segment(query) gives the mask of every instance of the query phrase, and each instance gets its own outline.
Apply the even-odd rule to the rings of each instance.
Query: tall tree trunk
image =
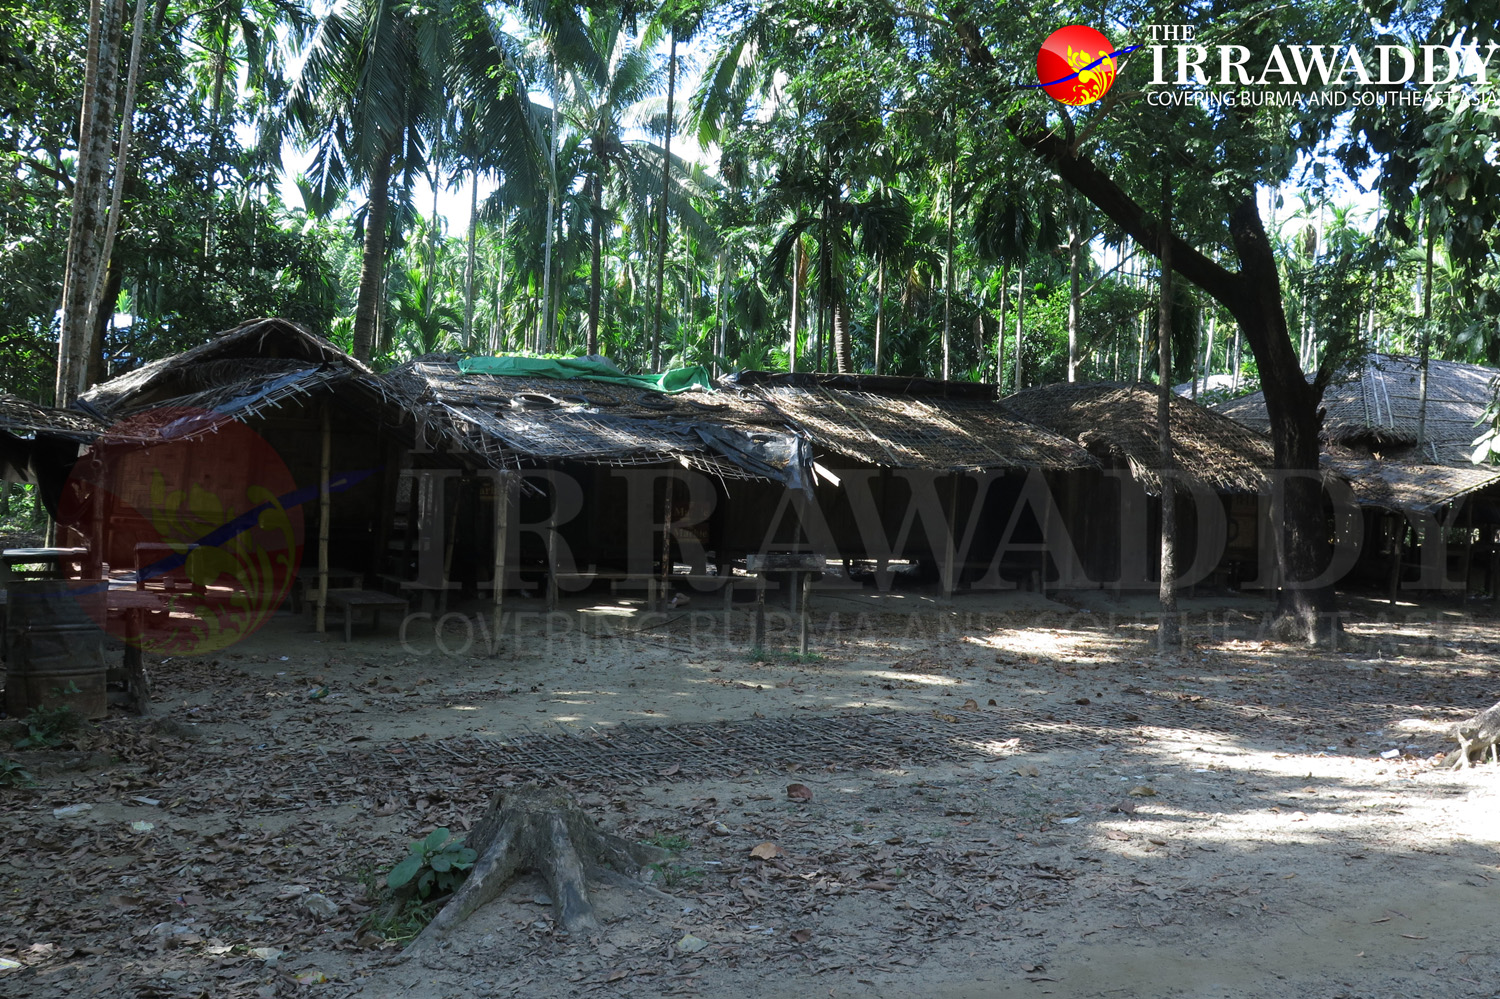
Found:
[[[552,262],[555,222],[555,214],[558,197],[556,163],[560,94],[553,94],[553,100],[551,129],[549,135],[549,183],[544,244],[544,271],[543,275],[541,325],[537,338],[537,353],[547,353],[551,348],[554,318],[552,303]]]
[[[508,217],[502,207],[500,222],[500,236],[496,251],[497,273],[495,287],[494,318],[494,330],[492,338],[492,351],[499,353],[508,347],[508,340],[504,326],[504,306],[505,258],[508,224]]]
[[[377,322],[386,263],[386,232],[389,207],[389,187],[393,156],[391,149],[393,142],[388,142],[385,151],[377,155],[368,183],[368,205],[365,222],[364,242],[352,335],[353,353],[356,359],[367,363],[371,360],[377,329]]]
[[[853,371],[850,326],[850,312],[848,302],[841,300],[834,303],[832,316],[834,351],[838,373],[849,373]]]
[[[1210,305],[1207,310],[1209,314],[1208,322],[1206,326],[1205,339],[1201,372],[1201,376],[1195,380],[1193,398],[1196,402],[1198,394],[1198,382],[1201,381],[1204,392],[1208,390],[1207,380],[1211,375],[1212,357],[1216,332],[1217,309]]]
[[[105,358],[108,331],[112,324],[114,316],[113,308],[101,308],[96,311],[95,327],[92,334],[86,381],[86,388],[105,380],[107,373]],[[101,302],[114,302],[118,300],[123,281],[123,263],[118,260],[111,260],[106,268],[105,283],[101,296]]]
[[[138,0],[132,31],[132,46],[126,85],[121,103],[121,122],[116,154],[111,197],[99,259],[99,271],[89,307],[97,316],[91,328],[83,381],[80,392],[95,383],[101,375],[105,332],[112,321],[115,302],[118,298],[121,276],[112,259],[129,171],[135,95],[140,73],[146,29],[146,12],[151,0]]]
[[[1417,440],[1419,452],[1425,454],[1427,444],[1426,421],[1427,414],[1429,365],[1431,346],[1432,304],[1432,291],[1434,268],[1434,245],[1435,227],[1433,223],[1433,206],[1428,205],[1426,209],[1425,230],[1426,251],[1423,284],[1422,323],[1419,345],[1419,403]]]
[[[793,270],[791,304],[790,331],[788,350],[789,373],[797,372],[797,355],[801,298],[803,293],[802,280],[805,273],[805,260],[800,235],[795,241],[793,252]]]
[[[1160,474],[1161,478],[1160,613],[1158,632],[1158,651],[1164,654],[1180,646],[1176,585],[1176,545],[1177,539],[1176,484],[1171,433],[1170,406],[1172,391],[1171,345],[1172,339],[1172,198],[1170,180],[1164,177],[1162,185],[1161,240],[1161,275],[1158,311],[1158,359],[1157,418]]]
[[[951,349],[951,318],[952,288],[954,277],[954,192],[957,152],[957,136],[949,164],[947,188],[947,238],[944,285],[944,313],[942,337],[942,378],[947,381],[950,377]]]
[[[1071,384],[1077,381],[1078,356],[1078,326],[1081,308],[1080,274],[1082,245],[1082,222],[1076,194],[1071,194],[1069,200],[1070,214],[1069,265],[1068,355],[1067,380]]]
[[[718,265],[719,275],[718,289],[719,317],[719,328],[716,355],[716,370],[722,358],[723,365],[728,369],[730,354],[728,312],[729,281],[728,264],[728,247],[725,245],[720,248]]]
[[[880,374],[881,365],[884,325],[884,306],[886,282],[886,264],[885,255],[883,251],[878,254],[877,263],[877,297],[875,323],[874,350],[874,359],[873,374]]]
[[[669,51],[666,119],[663,149],[662,186],[661,202],[658,208],[658,253],[656,267],[655,315],[651,340],[651,363],[653,372],[661,369],[661,337],[663,322],[664,271],[668,244],[668,201],[671,177],[671,143],[674,121],[674,107],[677,61],[677,37],[673,30]]]
[[[79,129],[79,142],[64,277],[60,322],[55,404],[66,407],[80,393],[85,377],[96,307],[94,300],[100,266],[100,238],[109,154],[109,132],[113,114],[124,0],[92,0],[85,58],[85,83]]]
[[[997,342],[996,349],[997,365],[995,381],[998,396],[1004,396],[1004,371],[1006,355],[1006,345],[1005,326],[1008,291],[1008,265],[1003,265],[1000,284],[1001,294],[997,327]]]
[[[1024,327],[1025,287],[1026,262],[1023,258],[1019,266],[1016,326],[1014,353],[1015,391],[1020,391],[1023,385]]]
[[[598,353],[598,331],[599,327],[602,274],[601,270],[603,213],[601,189],[602,185],[599,174],[596,170],[590,176],[589,182],[591,213],[591,260],[588,327],[586,353],[592,355]]]
[[[213,79],[211,101],[210,130],[210,164],[205,177],[207,191],[203,238],[203,256],[199,274],[204,274],[212,268],[216,214],[217,170],[223,159],[222,122],[222,107],[228,58],[228,32],[226,24],[224,38],[220,47],[214,51],[212,65]]]
[[[467,254],[464,281],[464,291],[465,303],[464,310],[463,343],[465,351],[473,351],[473,322],[475,302],[476,265],[477,243],[477,169],[470,168],[471,203],[468,227]]]

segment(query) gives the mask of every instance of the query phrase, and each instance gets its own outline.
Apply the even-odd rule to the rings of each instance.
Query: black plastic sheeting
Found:
[[[737,466],[749,472],[783,484],[790,489],[802,492],[810,501],[813,495],[812,472],[812,451],[810,442],[794,434],[765,430],[748,431],[711,423],[693,423],[692,428],[703,443]]]

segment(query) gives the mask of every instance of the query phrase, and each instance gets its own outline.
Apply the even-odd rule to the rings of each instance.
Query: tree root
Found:
[[[547,886],[557,923],[571,934],[592,934],[601,929],[587,890],[588,876],[619,882],[621,875],[638,876],[642,867],[668,859],[668,851],[635,843],[602,831],[568,794],[535,786],[497,793],[464,842],[479,854],[466,880],[405,952],[408,957],[430,946],[484,904],[497,896],[518,872],[528,870],[540,873]]]
[[[1482,760],[1487,753],[1493,753],[1498,764],[1500,761],[1500,727],[1500,702],[1455,725],[1450,731],[1450,736],[1459,742],[1459,748],[1446,756],[1439,764],[1457,770],[1468,764]]]

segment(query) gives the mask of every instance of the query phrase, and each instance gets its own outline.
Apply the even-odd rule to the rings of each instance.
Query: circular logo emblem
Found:
[[[1102,33],[1088,26],[1072,25],[1057,30],[1047,37],[1037,55],[1037,78],[1047,94],[1062,103],[1075,106],[1090,104],[1103,97],[1114,81],[1117,70],[1114,47]]]
[[[288,594],[299,566],[304,521],[294,478],[274,448],[246,425],[198,410],[161,407],[132,416],[114,426],[76,463],[59,502],[59,522],[73,531],[110,569],[111,583],[93,583],[103,597],[82,604],[104,614],[106,631],[152,655],[190,655],[217,651],[249,635],[267,621]]]

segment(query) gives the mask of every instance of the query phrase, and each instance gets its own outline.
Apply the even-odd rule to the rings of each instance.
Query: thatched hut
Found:
[[[711,562],[720,574],[757,551],[808,551],[843,560],[912,561],[942,568],[946,583],[955,585],[965,550],[986,570],[1000,522],[1019,493],[1025,473],[1065,474],[1097,463],[1074,443],[1020,420],[993,401],[994,387],[912,379],[749,372],[672,395],[580,378],[498,374],[451,356],[420,358],[391,372],[385,381],[432,433],[434,446],[458,462],[520,470],[533,483],[562,470],[579,486],[582,515],[559,526],[557,537],[575,562],[618,577],[660,572],[659,551],[670,551],[701,575]],[[549,533],[533,531],[518,539],[520,564],[555,563],[538,545]],[[642,545],[641,509],[672,511],[649,519],[650,532],[672,521],[671,544]],[[521,519],[533,524],[553,505],[521,498]],[[480,538],[492,515],[482,515],[469,536]]]
[[[1158,393],[1155,385],[1097,382],[1057,384],[1027,389],[1006,398],[1003,403],[1024,418],[1077,442],[1103,463],[1099,473],[1077,477],[1075,484],[1088,501],[1072,503],[1074,529],[1090,579],[1124,588],[1148,586],[1160,532],[1160,497],[1163,481],[1158,434]],[[1232,582],[1252,572],[1258,556],[1258,497],[1269,489],[1273,455],[1270,443],[1262,436],[1173,392],[1169,406],[1174,462],[1173,477],[1185,501],[1179,505],[1182,568],[1194,563],[1199,542],[1200,504],[1215,496],[1223,511],[1224,539],[1204,536],[1205,560],[1199,568],[1223,568]],[[1130,526],[1132,520],[1146,527],[1147,545],[1141,546],[1141,531]],[[1204,519],[1205,534],[1216,534],[1210,522]]]
[[[874,562],[878,581],[891,560],[914,562],[940,579],[946,592],[968,582],[987,587],[1067,583],[1073,568],[1054,559],[1049,541],[1062,521],[1052,497],[1068,492],[1061,484],[1078,470],[1097,468],[1097,461],[1075,443],[1021,418],[996,401],[995,385],[914,378],[840,374],[744,372],[725,381],[767,420],[778,420],[811,441],[817,461],[820,524],[824,547],[844,558]],[[772,537],[777,525],[751,520],[744,525],[749,537]]]
[[[491,586],[498,546],[515,574],[506,585],[539,575],[567,590],[597,579],[640,582],[661,575],[663,552],[690,565],[690,576],[704,577],[711,561],[717,571],[745,553],[731,550],[725,536],[734,502],[752,482],[775,491],[805,491],[810,475],[806,444],[788,429],[753,419],[760,411],[737,411],[734,399],[708,385],[705,377],[689,389],[668,394],[649,387],[650,379],[620,374],[604,361],[533,365],[541,371],[527,373],[523,358],[510,365],[484,365],[452,355],[432,355],[393,368],[381,381],[415,417],[422,440],[412,463],[419,470],[451,472],[441,490],[402,492],[409,546],[418,547],[417,524],[430,524],[439,507],[452,529],[444,531],[445,578],[479,588]],[[487,470],[508,470],[509,514],[496,504],[498,479]],[[485,367],[523,372],[498,375]],[[407,583],[417,566],[407,565]]]
[[[1424,405],[1420,359],[1409,356],[1373,353],[1347,366],[1324,390],[1323,464],[1349,481],[1355,499],[1365,510],[1364,542],[1355,575],[1390,585],[1394,595],[1402,578],[1426,588],[1447,585],[1481,588],[1493,594],[1500,585],[1500,468],[1471,464],[1477,422],[1495,393],[1500,371],[1485,366],[1438,360],[1429,360]],[[1268,427],[1264,396],[1258,391],[1220,405],[1218,411],[1254,430]],[[1443,542],[1422,552],[1422,540],[1435,537]],[[1470,566],[1484,574],[1470,579]]]
[[[331,343],[290,322],[278,319],[251,320],[181,354],[155,361],[91,388],[75,402],[77,408],[107,426],[102,443],[129,450],[196,443],[199,447],[174,447],[176,467],[164,470],[168,490],[176,483],[198,483],[226,458],[221,440],[260,440],[270,447],[236,457],[236,473],[247,484],[289,477],[309,527],[303,553],[303,578],[315,573],[320,557],[350,577],[363,577],[378,570],[377,554],[385,545],[402,454],[411,441],[409,420],[384,390],[373,372]],[[104,560],[115,566],[134,566],[142,540],[158,530],[145,512],[159,506],[148,477],[133,475],[98,484],[116,499],[119,510],[136,512],[129,523],[102,524],[98,540]],[[320,483],[332,478],[327,539],[320,538]],[[253,430],[253,437],[220,436],[233,423]]]

